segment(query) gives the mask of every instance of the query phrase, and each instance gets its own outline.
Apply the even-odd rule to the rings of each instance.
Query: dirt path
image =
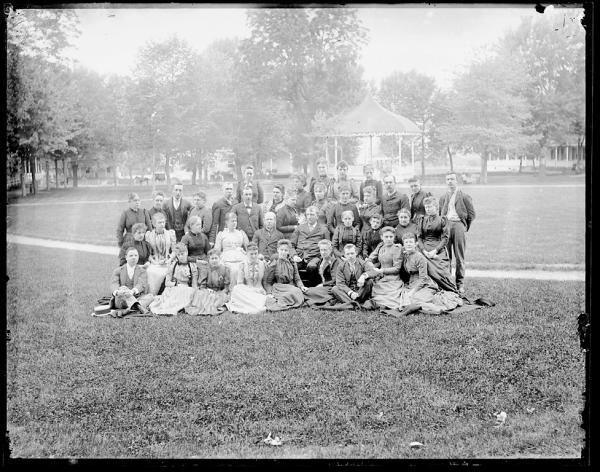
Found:
[[[558,271],[546,270],[485,270],[467,269],[466,277],[477,278],[499,278],[543,280],[568,281],[585,281],[585,270],[562,270]],[[119,250],[117,246],[108,246],[76,243],[52,240],[9,234],[7,234],[7,243],[29,245],[58,249],[72,250],[109,255],[117,257]]]

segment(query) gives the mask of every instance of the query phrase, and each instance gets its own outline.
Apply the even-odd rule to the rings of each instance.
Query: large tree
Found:
[[[448,145],[452,145],[462,150],[477,152],[481,157],[481,183],[487,183],[487,161],[490,153],[499,149],[519,151],[524,149],[534,138],[525,126],[530,117],[528,104],[520,92],[529,86],[526,75],[514,64],[501,57],[491,56],[475,60],[464,73],[458,76],[453,85],[453,92],[449,98],[449,112],[446,123],[441,127],[441,134]]]
[[[247,66],[248,80],[262,87],[276,98],[286,102],[291,120],[291,134],[290,149],[296,162],[306,167],[314,153],[312,147],[311,126],[318,111],[330,116],[359,103],[364,94],[364,85],[362,81],[362,70],[358,65],[359,49],[365,41],[366,33],[356,14],[356,10],[345,8],[322,8],[316,9],[304,8],[300,9],[257,9],[247,12],[251,35],[243,44],[243,58]]]
[[[42,157],[53,156],[68,149],[67,139],[72,136],[71,117],[65,112],[63,82],[69,61],[66,52],[70,47],[72,38],[79,33],[76,13],[68,10],[52,10],[30,9],[14,10],[9,7],[5,10],[7,25],[7,142],[8,171],[19,172],[23,183],[24,162],[29,161],[32,174],[33,191],[36,192],[35,160]]]
[[[556,8],[553,15],[539,15],[535,20],[530,18],[524,19],[516,29],[507,33],[499,42],[498,53],[509,61],[511,68],[518,66],[527,76],[530,85],[520,92],[527,100],[531,114],[526,124],[532,135],[536,135],[541,160],[540,170],[544,172],[546,158],[552,145],[576,142],[582,147],[585,133],[585,31],[580,20],[581,10]]]

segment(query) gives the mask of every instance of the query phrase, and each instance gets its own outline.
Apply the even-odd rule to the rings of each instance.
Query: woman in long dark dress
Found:
[[[419,249],[422,253],[435,267],[439,272],[447,272],[450,276],[450,262],[447,248],[449,227],[445,216],[440,216],[438,200],[434,197],[425,197],[424,204],[426,214],[417,220],[417,242]]]
[[[305,300],[308,306],[320,306],[335,302],[335,298],[332,293],[332,289],[335,284],[335,276],[337,268],[340,263],[340,259],[335,254],[333,250],[333,245],[330,240],[324,239],[318,242],[321,259],[318,269],[319,274],[321,278],[321,283],[314,287],[309,287],[304,294]]]
[[[443,290],[437,284],[430,276],[428,272],[428,265],[427,260],[423,254],[418,250],[416,236],[412,233],[405,233],[403,236],[403,267],[409,275],[409,282],[401,289],[400,296],[400,309],[402,314],[408,314],[412,312],[420,310],[428,314],[438,314],[444,311],[452,309],[463,304],[461,297],[455,292]]]
[[[307,289],[301,281],[296,263],[290,258],[291,245],[290,241],[286,239],[282,239],[278,241],[278,257],[268,265],[265,286],[267,294],[266,307],[267,311],[283,311],[292,308],[300,307],[304,301],[304,293]]]
[[[126,252],[129,247],[135,247],[138,251],[139,259],[138,264],[146,268],[149,266],[149,258],[152,252],[150,244],[145,239],[146,230],[148,229],[144,223],[135,223],[131,229],[132,233],[125,235],[119,255],[119,265],[121,266],[126,263]]]
[[[401,208],[397,213],[398,219],[398,224],[395,229],[395,243],[402,244],[402,237],[404,233],[409,232],[417,235],[418,230],[417,225],[411,221],[411,214],[409,209],[405,208]]]

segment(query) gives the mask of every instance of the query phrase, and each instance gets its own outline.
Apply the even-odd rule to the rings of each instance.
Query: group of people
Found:
[[[345,161],[338,162],[336,178],[328,176],[326,160],[317,162],[317,174],[307,186],[305,175],[293,174],[289,189],[278,183],[273,186],[271,199],[265,201],[263,188],[255,179],[253,166],[245,167],[243,182],[222,184],[223,196],[208,207],[205,192],[194,193],[191,202],[183,198],[183,185],[176,181],[169,199],[160,191],[154,193],[152,209],[141,208],[139,195],[129,194],[129,208],[122,213],[117,229],[120,265],[111,275],[111,315],[120,317],[132,312],[172,315],[182,312],[199,315],[213,315],[228,311],[249,314],[308,306],[326,309],[378,309],[398,315],[419,311],[436,315],[462,305],[464,290],[466,235],[475,217],[472,199],[458,187],[456,173],[448,172],[446,178],[447,190],[438,199],[422,188],[418,178],[409,179],[410,192],[404,194],[397,189],[395,177],[389,173],[380,181],[373,179],[374,169],[369,165],[364,167],[365,180],[359,184],[348,177],[348,165]],[[456,273],[451,275],[451,259],[455,259]]]

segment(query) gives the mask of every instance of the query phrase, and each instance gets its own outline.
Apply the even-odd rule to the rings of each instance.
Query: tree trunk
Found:
[[[447,151],[449,159],[450,169],[451,172],[454,172],[453,163],[453,156],[451,152],[450,146],[448,144],[447,149]]]
[[[49,191],[50,189],[50,168],[48,159],[45,160],[46,172],[46,190]]]
[[[170,166],[170,158],[169,154],[165,152],[165,167],[166,181],[168,186],[170,187],[171,185]]]
[[[63,157],[62,161],[63,173],[63,188],[67,189],[67,172],[66,161],[64,157]]]
[[[546,175],[546,153],[552,153],[551,148],[544,149],[543,147],[542,152],[540,159],[538,173],[541,178],[544,178]]]
[[[191,183],[194,187],[196,185],[197,167],[197,165],[195,165],[192,170]]]
[[[111,150],[112,158],[112,165],[113,177],[113,181],[114,187],[117,187],[118,185],[117,172],[117,167],[115,155],[114,150]]]
[[[21,156],[20,160],[20,164],[19,169],[20,169],[19,173],[21,190],[21,195],[22,197],[26,196],[25,179],[25,161]]]
[[[75,163],[72,163],[73,183],[73,188],[78,188],[78,165],[75,161]]]
[[[487,166],[488,156],[492,153],[487,151],[482,152],[481,161],[480,183],[485,184],[487,184]]]
[[[58,190],[59,186],[59,181],[58,164],[58,159],[55,159],[55,180],[56,178],[55,184],[55,186]]]
[[[129,171],[130,185],[133,185],[134,181],[133,183],[133,176],[131,167],[129,167],[128,170]]]
[[[523,156],[521,155],[519,158],[519,168],[518,173],[522,173]]]
[[[32,178],[32,193],[35,195],[37,193],[36,172],[36,158],[34,155],[30,155],[30,167]]]

